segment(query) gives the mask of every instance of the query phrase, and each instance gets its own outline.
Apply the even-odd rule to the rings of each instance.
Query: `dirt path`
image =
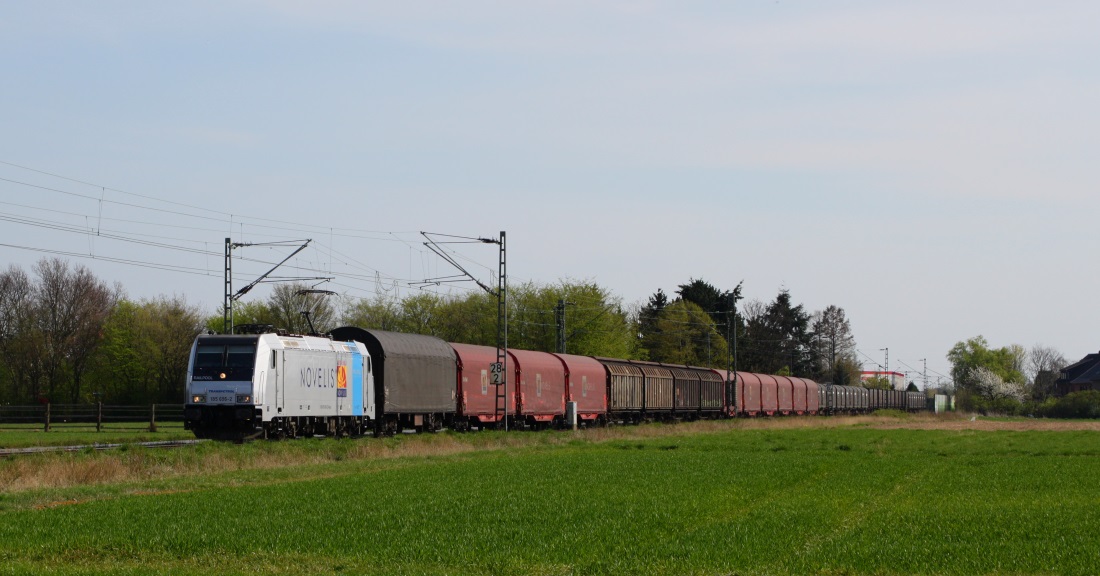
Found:
[[[916,414],[905,417],[879,416],[870,415],[860,416],[810,417],[763,419],[744,421],[743,428],[765,428],[854,427],[864,427],[878,429],[972,430],[977,431],[1068,431],[1083,430],[1100,431],[1100,421],[1037,419],[1016,419],[1010,420],[990,419],[979,416],[956,414],[933,415],[929,414]]]
[[[921,416],[908,420],[884,419],[880,422],[873,422],[874,416],[868,417],[870,427],[885,429],[932,429],[937,430],[1018,431],[1068,431],[1083,430],[1100,431],[1100,421],[1073,421],[1046,419],[1006,420],[993,420],[975,416],[968,417],[952,415],[950,416]]]

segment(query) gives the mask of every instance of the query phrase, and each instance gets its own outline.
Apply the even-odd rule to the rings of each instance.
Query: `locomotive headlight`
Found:
[[[205,395],[201,394],[196,394],[191,397],[191,402],[195,404],[201,403],[205,403],[206,398]]]
[[[237,395],[236,398],[236,402],[239,403],[249,403],[253,400],[252,399],[251,395]]]
[[[224,380],[225,378],[226,380],[226,373],[223,372],[219,374],[220,379]]]

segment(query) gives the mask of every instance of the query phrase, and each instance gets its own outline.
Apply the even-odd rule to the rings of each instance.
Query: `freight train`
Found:
[[[497,348],[448,342],[429,336],[347,327],[334,329],[328,337],[292,335],[270,331],[255,334],[199,335],[193,345],[187,375],[185,426],[201,438],[293,437],[303,435],[385,435],[411,429],[420,431],[485,429],[494,427],[525,428],[561,427],[574,418],[582,426],[648,421],[807,414],[864,413],[883,408],[913,411],[927,408],[923,393],[821,385],[809,379],[742,372],[729,372],[691,366],[509,349],[505,365],[507,396],[491,380],[491,365],[497,361]]]

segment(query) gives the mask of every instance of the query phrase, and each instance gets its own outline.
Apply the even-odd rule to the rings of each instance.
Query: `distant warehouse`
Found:
[[[893,390],[905,390],[908,384],[903,373],[899,372],[873,371],[862,371],[860,377],[861,383],[877,378],[887,380]]]

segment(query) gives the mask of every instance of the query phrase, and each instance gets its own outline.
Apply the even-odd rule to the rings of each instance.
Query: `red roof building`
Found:
[[[904,374],[900,372],[872,371],[861,371],[860,378],[861,383],[874,378],[885,378],[890,384],[892,389],[897,390],[905,390],[908,385]]]

